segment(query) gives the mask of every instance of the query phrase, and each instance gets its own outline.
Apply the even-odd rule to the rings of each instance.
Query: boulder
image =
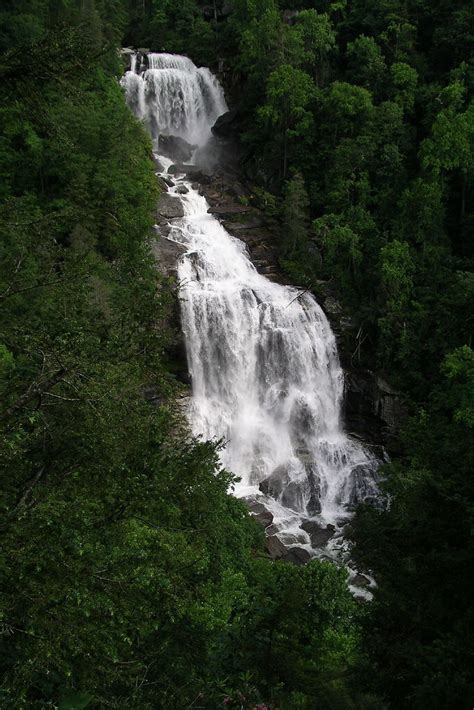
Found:
[[[165,192],[163,192],[160,196],[157,207],[157,212],[159,216],[169,219],[179,218],[184,216],[184,209],[180,199]]]
[[[187,186],[183,184],[180,185],[179,184],[176,190],[176,193],[181,194],[188,194],[189,192],[189,190]]]
[[[181,255],[186,252],[186,249],[181,245],[166,238],[166,237],[161,236],[153,240],[151,247],[152,253],[155,258],[158,271],[165,277],[176,276],[178,260]]]
[[[239,132],[238,119],[238,111],[236,107],[219,116],[212,128],[213,134],[221,138],[232,138],[237,137]]]
[[[295,480],[291,480],[286,466],[282,465],[275,469],[272,473],[259,484],[259,488],[262,493],[271,497],[278,501],[284,506],[296,511],[304,511],[311,515],[316,515],[321,512],[319,479],[310,466],[306,467],[306,477],[302,476]]]
[[[201,170],[195,169],[187,169],[186,173],[187,179],[193,183],[195,182],[201,185],[208,185],[212,184],[212,177],[210,174],[206,173]]]
[[[159,158],[155,153],[152,153],[152,159],[158,172],[164,172],[164,167]]]
[[[266,478],[259,483],[259,490],[264,494],[276,499],[280,497],[284,489],[289,483],[288,473],[285,466],[279,466]]]
[[[344,487],[346,493],[345,497],[349,506],[354,507],[362,503],[369,503],[373,504],[377,499],[381,500],[377,484],[380,478],[374,465],[359,464],[353,467]]]
[[[296,511],[306,511],[305,496],[305,485],[300,481],[290,481],[284,488],[280,498],[281,505]]]
[[[300,526],[303,530],[309,534],[313,547],[322,547],[326,545],[328,541],[332,538],[335,532],[335,526],[330,524],[323,528],[317,521],[305,520]]]
[[[300,547],[295,546],[287,550],[285,554],[281,558],[283,561],[298,565],[302,565],[306,564],[311,560],[311,556],[309,552],[305,549]]]
[[[272,535],[267,537],[265,541],[265,548],[267,552],[272,559],[279,559],[285,555],[287,551],[287,549],[283,543],[280,540],[277,535]]]
[[[197,147],[196,145],[192,145],[179,136],[167,135],[160,135],[158,139],[158,149],[159,153],[173,160],[180,162],[185,162],[191,159],[193,153]]]
[[[159,187],[162,192],[167,192],[169,187],[170,187],[169,183],[162,178],[161,177],[157,177],[157,182]]]
[[[273,523],[273,515],[266,507],[263,503],[257,500],[251,498],[246,500],[248,506],[250,510],[257,522],[266,528]]]
[[[273,515],[269,510],[266,510],[254,515],[255,520],[261,525],[265,528],[268,528],[273,522]]]
[[[369,587],[371,583],[369,578],[364,575],[358,572],[353,578],[349,580],[349,585],[359,588],[365,588]]]

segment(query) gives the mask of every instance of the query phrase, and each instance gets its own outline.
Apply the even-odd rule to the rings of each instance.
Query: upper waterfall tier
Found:
[[[147,57],[147,66],[140,63],[136,56],[132,56],[131,67],[121,81],[125,89],[127,102],[137,116],[145,121],[153,138],[161,134],[180,136],[193,145],[204,146],[211,136],[211,128],[218,116],[225,112],[227,108],[222,88],[217,80],[207,68],[197,68],[189,58],[177,55],[149,53]]]

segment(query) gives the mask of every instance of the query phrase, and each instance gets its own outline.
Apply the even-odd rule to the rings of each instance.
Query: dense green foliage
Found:
[[[472,6],[469,2],[333,2],[234,0],[234,11],[218,32],[222,37],[221,53],[226,56],[239,90],[244,164],[250,177],[273,195],[272,208],[279,203],[282,222],[280,245],[281,264],[293,279],[317,290],[319,280],[330,278],[354,324],[349,352],[357,351],[362,365],[376,368],[407,395],[416,414],[405,426],[402,456],[386,470],[391,505],[389,511],[361,510],[353,526],[358,559],[373,570],[380,585],[364,625],[363,648],[369,655],[361,666],[360,683],[395,708],[470,708],[473,702],[472,593],[469,577],[474,561],[472,542],[474,499],[473,492],[474,402],[471,345],[473,318],[474,83]]]
[[[9,0],[0,9],[0,70],[3,92],[0,149],[0,340],[1,584],[0,707],[255,708],[262,702],[273,709],[471,708],[474,697],[473,600],[469,575],[473,565],[474,372],[472,355],[474,135],[472,9],[469,2],[278,0],[33,0]],[[191,440],[173,402],[178,386],[167,369],[169,288],[157,275],[148,251],[156,193],[147,136],[126,109],[116,78],[123,69],[114,50],[120,42],[187,54],[200,64],[225,63],[230,94],[238,96],[244,168],[268,212],[281,218],[280,262],[295,281],[316,289],[320,279],[331,279],[362,338],[361,363],[378,368],[412,400],[414,415],[405,426],[402,455],[387,468],[388,511],[362,509],[353,523],[356,556],[376,574],[379,585],[372,604],[360,607],[347,593],[344,571],[317,561],[300,568],[262,558],[261,535],[241,504],[228,494],[233,477],[218,469],[215,446]]]
[[[387,486],[391,502],[389,511],[362,510],[353,524],[358,556],[375,572],[380,586],[364,624],[363,646],[368,652],[358,681],[394,707],[471,708],[474,697],[472,634],[472,594],[469,573],[472,568],[474,409],[472,382],[474,171],[474,33],[472,5],[469,1],[379,0],[236,0],[212,4],[223,13],[214,20],[206,3],[187,1],[186,10],[208,17],[212,40],[185,50],[197,58],[224,59],[229,90],[238,100],[244,170],[255,185],[260,204],[281,216],[280,262],[293,280],[318,292],[318,282],[330,279],[354,325],[348,351],[358,353],[360,365],[378,369],[411,400],[414,416],[406,423],[400,458],[387,468]],[[144,23],[170,3],[150,0],[140,14]],[[166,49],[179,46],[172,21],[167,26]],[[151,32],[146,36],[155,49],[159,37]],[[183,3],[172,3],[175,14]]]
[[[190,439],[173,400],[179,387],[164,365],[173,335],[169,328],[170,290],[157,274],[149,249],[157,193],[147,135],[127,110],[116,78],[123,70],[115,50],[127,10],[114,0],[107,2],[59,2],[13,3],[2,10],[1,71],[4,100],[0,112],[2,173],[0,219],[0,455],[1,475],[0,708],[118,708],[253,707],[261,701],[279,708],[312,708],[318,702],[346,708],[358,706],[348,689],[348,673],[358,652],[359,610],[346,588],[345,573],[329,564],[313,563],[301,569],[262,558],[262,534],[241,503],[228,494],[233,478],[218,468],[215,446]]]

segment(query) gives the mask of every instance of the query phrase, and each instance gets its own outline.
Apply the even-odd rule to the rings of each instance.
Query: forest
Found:
[[[474,357],[474,9],[470,0],[4,0],[0,9],[0,165],[0,507],[0,708],[81,708],[305,710],[471,710],[474,704]],[[174,306],[168,279],[158,275],[149,249],[158,193],[148,134],[127,108],[118,80],[126,68],[117,48],[128,46],[182,54],[216,71],[221,64],[229,106],[235,108],[241,149],[240,166],[262,209],[282,227],[275,234],[281,267],[290,279],[316,292],[321,279],[331,280],[356,326],[359,363],[383,374],[407,398],[409,415],[403,423],[396,454],[383,470],[387,507],[359,506],[351,524],[354,558],[378,580],[371,603],[359,602],[348,592],[345,569],[318,559],[300,567],[266,558],[262,530],[231,492],[236,478],[218,464],[218,445],[190,437],[175,399],[179,391],[169,354],[177,337],[169,316]]]

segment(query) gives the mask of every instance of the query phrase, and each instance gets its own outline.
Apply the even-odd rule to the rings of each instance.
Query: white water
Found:
[[[203,146],[211,136],[211,128],[218,116],[226,111],[227,107],[222,89],[218,81],[207,68],[197,68],[189,58],[176,55],[149,53],[148,57],[149,69],[139,64],[136,55],[132,56],[130,71],[125,74],[122,83],[125,89],[127,102],[138,117],[145,121],[153,138],[157,138],[159,134],[179,136],[194,145]]]
[[[376,476],[377,462],[359,442],[344,434],[340,413],[345,382],[338,358],[335,339],[324,313],[312,295],[272,282],[256,271],[242,242],[230,235],[209,212],[206,200],[181,175],[170,192],[184,204],[185,218],[174,220],[168,238],[187,247],[178,267],[182,321],[192,382],[192,401],[188,416],[194,434],[209,439],[223,440],[222,465],[241,478],[235,494],[263,500],[274,516],[274,529],[285,543],[311,547],[309,535],[299,526],[306,519],[341,525],[350,514],[347,507],[377,495]],[[197,69],[188,58],[169,55],[150,55],[150,69],[140,76],[129,71],[123,81],[129,103],[138,116],[155,123],[161,133],[173,132],[203,147],[210,134],[213,121],[226,108],[221,89],[208,70]],[[177,194],[184,184],[188,194]],[[265,497],[259,489],[259,483],[265,487]],[[159,157],[166,168],[171,163]]]

